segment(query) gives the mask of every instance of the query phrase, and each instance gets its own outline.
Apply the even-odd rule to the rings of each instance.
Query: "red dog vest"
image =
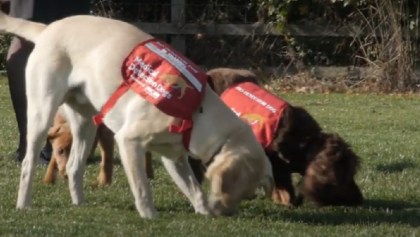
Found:
[[[235,85],[224,91],[220,98],[242,119],[250,125],[257,139],[265,149],[269,149],[276,133],[284,108],[289,104],[287,102],[255,84],[248,82]]]
[[[155,39],[151,39],[142,43],[135,47],[125,60],[122,66],[122,74],[124,80],[121,85],[114,93],[104,106],[99,114],[93,118],[96,125],[101,124],[104,116],[115,104],[120,97],[129,89],[133,90],[166,114],[178,118],[181,123],[172,125],[169,129],[172,132],[183,133],[184,146],[188,149],[189,140],[192,127],[192,116],[201,104],[203,97],[207,80],[207,75],[200,68],[178,52],[173,49],[167,44]]]

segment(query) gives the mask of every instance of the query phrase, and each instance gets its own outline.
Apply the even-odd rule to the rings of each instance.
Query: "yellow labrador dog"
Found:
[[[26,70],[28,106],[28,117],[27,152],[22,164],[17,203],[17,209],[29,208],[31,204],[31,193],[36,160],[58,107],[63,103],[71,128],[73,139],[69,161],[66,167],[72,203],[77,205],[84,202],[83,185],[83,178],[85,163],[94,141],[96,128],[92,121],[92,116],[97,114],[123,81],[121,67],[125,59],[136,45],[154,37],[131,25],[120,21],[92,16],[76,16],[63,19],[47,25],[10,17],[0,12],[0,30],[15,34],[35,43],[35,47],[29,58]],[[191,202],[196,212],[206,215],[225,215],[233,213],[243,198],[264,181],[271,184],[272,175],[270,165],[261,146],[257,142],[249,126],[243,122],[228,108],[207,85],[200,107],[192,116],[193,125],[188,152],[184,147],[181,134],[168,132],[168,128],[177,120],[160,110],[130,89],[122,96],[103,119],[104,124],[114,132],[121,158],[135,202],[135,206],[141,217],[148,218],[158,217],[154,206],[149,183],[144,171],[145,150],[151,150],[162,155],[163,164],[177,185]],[[212,185],[208,201],[194,177],[186,159],[187,153],[204,162],[214,159],[208,169],[206,175]]]

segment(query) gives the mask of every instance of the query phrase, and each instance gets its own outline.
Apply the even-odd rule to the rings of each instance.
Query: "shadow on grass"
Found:
[[[160,204],[155,204],[155,207],[158,213],[163,214],[169,214],[167,213],[176,214],[192,214],[194,213],[194,209],[189,202],[185,200],[186,201],[177,201],[170,203],[164,204],[158,203]],[[115,203],[115,202],[109,206],[112,207],[110,208],[117,210],[126,210],[134,212],[137,212],[137,210],[134,203],[132,202],[123,202]]]
[[[309,224],[310,225],[333,225],[331,226],[347,224],[368,226],[366,225],[394,224],[407,225],[413,227],[420,227],[420,204],[415,204],[402,201],[370,200],[366,200],[363,206],[354,208],[348,207],[328,207],[318,208],[306,206],[306,207],[292,209],[282,208],[274,208],[259,210],[253,210],[254,218],[256,212],[260,212],[258,218],[264,219],[270,221],[286,221]],[[246,218],[253,218],[251,214],[245,214]]]
[[[389,164],[381,164],[376,166],[376,169],[381,172],[388,173],[392,173],[401,172],[406,169],[408,169],[415,168],[416,166],[413,162],[407,161],[398,161],[400,162],[396,162]]]
[[[86,164],[89,165],[99,165],[101,161],[101,156],[95,154],[95,155],[88,157]],[[121,161],[118,157],[118,160],[114,155],[113,164],[116,165],[121,165]]]
[[[399,200],[366,200],[364,205],[362,206],[365,208],[376,209],[385,210],[383,209],[399,210],[416,209],[420,210],[420,204],[418,203],[412,203]]]

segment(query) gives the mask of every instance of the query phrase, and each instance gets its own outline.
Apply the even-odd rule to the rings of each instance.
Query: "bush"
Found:
[[[362,19],[360,25],[361,29],[358,36],[355,39],[355,43],[359,45],[360,54],[356,56],[366,61],[368,65],[377,71],[377,85],[383,91],[409,91],[415,88],[416,80],[413,73],[417,58],[418,52],[417,44],[418,36],[418,30],[417,19],[412,18],[410,12],[414,9],[409,9],[405,1],[379,0],[375,0],[372,5],[358,11],[358,17]],[[417,2],[417,12],[420,5]],[[419,12],[414,15],[418,16]]]

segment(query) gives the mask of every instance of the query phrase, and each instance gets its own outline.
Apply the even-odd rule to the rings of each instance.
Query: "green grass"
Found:
[[[115,169],[115,182],[108,188],[95,188],[94,183],[98,168],[97,163],[88,163],[85,179],[85,191],[87,203],[79,207],[72,206],[66,184],[61,182],[54,186],[45,186],[41,182],[45,167],[37,167],[33,198],[33,209],[21,211],[15,210],[15,206],[20,168],[11,157],[17,145],[17,131],[9,97],[6,80],[0,80],[0,236],[208,236],[420,236],[420,148],[418,144],[420,140],[420,97],[414,96],[350,95],[340,94],[283,94],[291,103],[306,107],[328,132],[337,132],[349,142],[362,160],[361,169],[356,178],[367,200],[362,207],[354,208],[335,207],[318,209],[307,203],[295,210],[275,205],[268,200],[260,198],[256,200],[243,202],[238,215],[232,217],[212,218],[196,215],[186,199],[173,184],[157,159],[155,158],[156,178],[152,181],[154,200],[160,216],[157,220],[145,220],[140,218],[133,205],[133,200],[122,168],[118,163]]]

